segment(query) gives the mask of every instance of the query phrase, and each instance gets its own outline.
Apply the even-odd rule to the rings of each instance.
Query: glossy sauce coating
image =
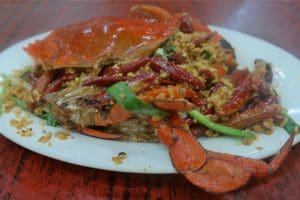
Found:
[[[96,18],[55,30],[45,39],[34,43],[25,48],[26,51],[37,60],[42,62],[46,66],[50,68],[57,68],[73,66],[74,67],[89,67],[94,65],[98,59],[102,60],[97,62],[108,62],[115,59],[118,59],[135,57],[135,54],[146,54],[151,52],[154,50],[153,45],[155,47],[170,36],[174,30],[174,26],[163,23],[149,23],[143,20],[139,19],[108,17],[100,17]]]

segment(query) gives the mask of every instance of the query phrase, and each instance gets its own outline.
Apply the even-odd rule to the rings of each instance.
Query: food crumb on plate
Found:
[[[47,124],[48,123],[44,120],[41,120],[39,123],[40,126],[45,127]]]
[[[33,124],[33,121],[32,120],[28,120],[28,118],[22,117],[22,118],[18,120],[19,119],[11,119],[10,121],[10,125],[20,130],[20,129],[24,128],[29,125]]]
[[[123,162],[123,160],[127,158],[127,154],[125,152],[121,152],[116,156],[112,157],[112,161],[117,165],[124,163]]]
[[[243,144],[246,145],[251,145],[253,141],[253,139],[251,138],[243,138],[242,141]]]
[[[17,118],[19,118],[21,114],[21,109],[19,107],[15,107],[13,110],[14,113]]]
[[[38,141],[41,143],[45,143],[50,142],[51,136],[52,138],[52,133],[50,132],[46,132],[44,136],[43,134],[42,138],[41,136]]]
[[[260,151],[263,150],[263,147],[259,146],[256,146],[255,148]]]
[[[63,131],[57,131],[59,132],[55,133],[55,137],[61,140],[67,140],[71,134],[69,133],[71,132]]]
[[[19,135],[23,137],[29,137],[33,135],[34,134],[32,128],[27,128],[25,129],[20,130],[16,133]]]

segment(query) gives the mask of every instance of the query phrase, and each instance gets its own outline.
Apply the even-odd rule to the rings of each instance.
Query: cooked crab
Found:
[[[52,31],[49,36],[24,48],[26,52],[34,58],[37,63],[41,65],[40,73],[29,74],[33,87],[33,92],[36,96],[37,104],[49,103],[56,119],[62,124],[76,129],[85,134],[106,139],[114,139],[130,137],[130,133],[141,136],[139,140],[154,141],[158,139],[168,148],[174,166],[178,172],[182,174],[195,185],[208,191],[219,193],[235,190],[246,184],[250,176],[263,176],[273,172],[278,168],[287,155],[293,142],[294,133],[281,150],[269,164],[260,161],[227,154],[212,152],[204,149],[195,137],[201,130],[193,124],[191,118],[185,117],[181,115],[194,109],[199,110],[206,114],[213,114],[219,120],[232,127],[245,128],[266,119],[278,116],[281,108],[278,103],[276,95],[269,86],[270,78],[269,67],[261,61],[256,61],[259,69],[252,73],[247,70],[235,70],[236,64],[233,47],[217,33],[210,30],[208,26],[184,13],[172,15],[165,10],[154,6],[140,5],[132,8],[128,17],[124,18],[108,17],[99,17]],[[169,112],[171,116],[163,118],[155,116],[149,117],[133,113],[122,106],[107,92],[106,87],[121,81],[126,81],[139,100],[161,110]],[[207,100],[212,94],[221,93],[225,87],[232,87],[232,93],[224,95],[225,101],[216,103],[212,100]],[[215,55],[210,52],[213,47],[219,50]],[[183,48],[187,52],[182,52],[179,47]],[[167,44],[172,43],[172,48]]]

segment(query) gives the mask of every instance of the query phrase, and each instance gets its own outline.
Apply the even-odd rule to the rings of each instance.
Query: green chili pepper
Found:
[[[286,111],[282,111],[281,114],[282,116],[286,118],[286,122],[284,123],[283,127],[287,133],[291,134],[294,133],[298,133],[300,129],[300,125],[296,123]]]
[[[254,134],[253,133],[249,131],[236,129],[212,122],[209,118],[202,114],[198,111],[197,110],[193,110],[187,113],[200,123],[209,128],[213,130],[227,135],[239,137],[246,138],[246,137],[250,138],[254,138]]]
[[[107,92],[112,96],[113,96],[117,103],[121,105],[125,109],[137,114],[142,114],[148,116],[153,116],[157,115],[162,116],[166,116],[167,112],[162,111],[138,99],[134,93],[133,93],[125,82],[121,81],[107,88]]]

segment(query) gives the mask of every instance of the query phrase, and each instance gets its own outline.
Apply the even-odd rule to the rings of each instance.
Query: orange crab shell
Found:
[[[158,22],[154,22],[150,23],[142,19],[107,17],[98,17],[55,30],[43,40],[39,40],[31,44],[23,49],[38,62],[42,64],[45,70],[55,69],[67,67],[88,67],[97,66],[100,64],[108,64],[116,60],[131,60],[143,56],[149,55],[167,39],[176,29],[178,21],[174,20],[170,20],[166,23]]]

